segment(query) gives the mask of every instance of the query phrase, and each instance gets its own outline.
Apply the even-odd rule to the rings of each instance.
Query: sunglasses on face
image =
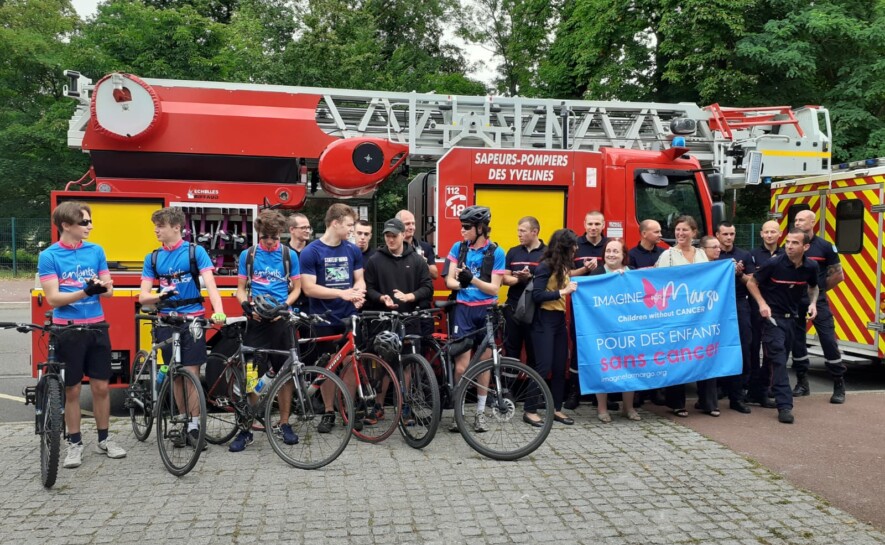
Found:
[[[78,222],[77,221],[77,225],[82,226],[84,227],[92,224],[93,223],[91,219],[87,219],[89,220],[82,220]]]
[[[463,224],[461,225],[461,229],[466,231],[471,229],[475,226],[471,225],[467,225]]]

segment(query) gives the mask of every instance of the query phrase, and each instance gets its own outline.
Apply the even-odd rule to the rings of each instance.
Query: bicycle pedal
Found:
[[[22,389],[22,394],[25,399],[25,405],[36,405],[36,386],[28,386]]]

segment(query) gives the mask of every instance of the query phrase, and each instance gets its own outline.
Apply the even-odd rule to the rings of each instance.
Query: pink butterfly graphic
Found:
[[[667,308],[673,289],[671,285],[667,285],[664,289],[658,290],[646,279],[643,279],[643,287],[645,291],[645,295],[643,297],[643,301],[648,308],[657,308],[657,310],[662,311]]]

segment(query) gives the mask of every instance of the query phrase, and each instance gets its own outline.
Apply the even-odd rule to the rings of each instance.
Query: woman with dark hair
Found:
[[[574,420],[563,413],[562,408],[565,392],[565,374],[568,357],[568,330],[566,324],[566,296],[577,290],[577,284],[571,281],[569,275],[576,250],[578,239],[576,234],[569,229],[561,229],[554,232],[544,253],[542,260],[536,268],[534,274],[532,297],[537,306],[532,324],[532,337],[535,353],[536,371],[544,378],[550,376],[549,382],[554,404],[554,421],[567,425],[574,425]],[[530,395],[525,405],[523,418],[524,422],[532,426],[540,427],[544,425],[537,413],[539,396]]]
[[[590,276],[610,273],[617,273],[622,274],[630,268],[627,266],[628,258],[622,239],[612,238],[605,243],[603,250],[603,267],[597,267]],[[641,417],[634,408],[634,392],[622,392],[624,414],[629,420],[640,421]],[[597,418],[604,423],[611,423],[611,418],[607,407],[608,393],[597,393],[598,411]]]
[[[678,266],[697,263],[705,263],[709,261],[704,251],[694,247],[692,243],[698,234],[698,224],[691,216],[681,216],[677,219],[674,227],[676,239],[676,245],[663,252],[654,267],[663,267]],[[697,381],[698,400],[696,407],[711,416],[716,417],[720,416],[715,379]],[[665,391],[666,405],[672,410],[674,415],[680,417],[687,417],[685,384],[667,387]]]

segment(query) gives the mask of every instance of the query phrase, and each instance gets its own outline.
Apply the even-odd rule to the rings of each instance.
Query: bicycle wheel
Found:
[[[40,448],[41,462],[41,479],[44,487],[51,488],[56,481],[58,469],[63,428],[63,388],[57,376],[47,375],[45,379],[45,388],[42,406],[43,414],[41,442]]]
[[[151,372],[151,364],[148,352],[142,350],[137,352],[131,371],[129,386],[127,390],[126,406],[128,406],[133,432],[138,441],[145,441],[150,435],[153,423],[153,412]]]
[[[388,438],[397,428],[402,410],[402,394],[398,380],[394,371],[384,360],[373,354],[361,353],[357,367],[363,392],[363,398],[358,400],[359,392],[354,396],[354,421],[353,432],[358,440],[371,443],[378,443]],[[354,361],[351,357],[341,369],[340,374],[346,385],[352,383]],[[386,393],[382,397],[386,381]]]
[[[238,367],[240,359],[228,360],[217,354],[211,354],[207,360],[207,369],[210,365],[218,365],[223,370],[211,385],[207,384],[206,395],[206,440],[213,444],[222,444],[232,439],[238,430],[237,419],[237,406],[245,400],[244,390],[245,382],[242,371]]]
[[[430,364],[424,357],[416,354],[406,354],[401,359],[403,383],[401,385],[403,392],[403,409],[399,424],[400,431],[408,445],[417,449],[427,446],[435,436],[440,420],[440,395],[438,386]]]
[[[469,367],[460,381],[455,393],[455,419],[466,442],[479,453],[497,460],[516,460],[534,451],[545,441],[553,425],[554,408],[551,391],[537,372],[512,358],[501,358],[496,382],[493,360],[484,360]],[[475,388],[478,384],[479,375],[490,370],[492,374],[489,382],[486,405],[481,418],[485,420],[486,431],[477,431],[477,417]],[[526,401],[536,401],[537,413],[544,422],[544,427],[532,427],[521,420]],[[500,390],[495,383],[501,383]]]
[[[184,476],[195,466],[205,445],[205,425],[206,421],[205,400],[202,388],[196,377],[177,367],[171,369],[163,383],[158,396],[156,416],[157,438],[161,459],[169,472],[177,476]],[[188,434],[188,425],[191,418],[186,408],[197,403],[200,412],[199,427],[196,434]],[[180,380],[182,386],[180,396],[181,406],[184,410],[180,410],[175,398],[173,384]]]
[[[353,408],[351,397],[342,380],[332,372],[324,368],[311,366],[305,366],[296,376],[302,386],[295,386],[288,410],[289,416],[283,421],[277,397],[285,383],[293,384],[292,375],[281,375],[280,379],[275,381],[268,394],[265,417],[267,437],[273,449],[286,463],[301,469],[316,469],[324,466],[335,460],[345,448],[352,434]],[[325,383],[334,384],[334,391],[331,395],[342,404],[340,411],[345,417],[341,425],[334,425],[329,433],[320,433],[317,429],[324,415],[324,405],[319,386]],[[285,423],[290,424],[298,440],[296,444],[285,444],[279,427]]]

